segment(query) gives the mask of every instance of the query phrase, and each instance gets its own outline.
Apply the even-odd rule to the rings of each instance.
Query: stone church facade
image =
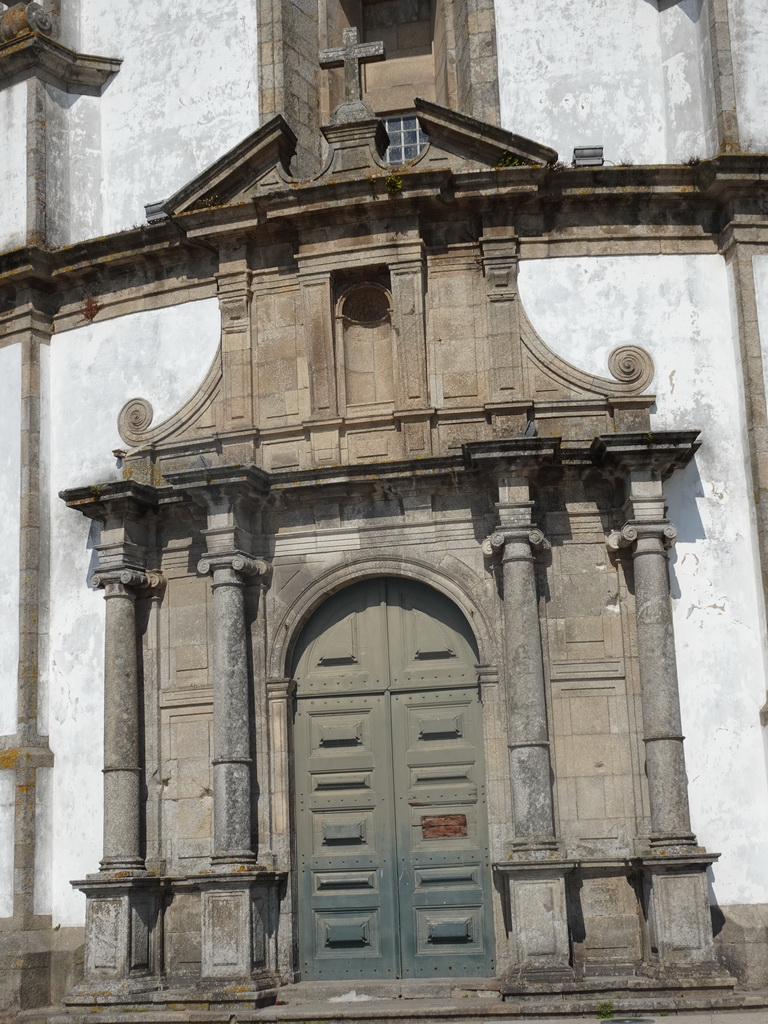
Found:
[[[10,1011],[66,1004],[74,1019],[91,1007],[234,1011],[273,1002],[289,983],[450,979],[459,991],[495,990],[521,1007],[591,1005],[604,992],[646,1005],[741,1005],[768,983],[768,817],[765,568],[768,556],[765,353],[768,336],[768,233],[765,25],[738,0],[566,5],[434,0],[247,0],[230,10],[132,8],[103,14],[91,0],[0,4],[0,168],[10,185],[0,228],[0,480],[8,522],[0,663],[0,958],[3,1005]],[[604,166],[570,166],[570,148],[603,142]]]

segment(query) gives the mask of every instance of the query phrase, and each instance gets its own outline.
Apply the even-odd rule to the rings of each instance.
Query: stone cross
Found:
[[[343,43],[341,47],[324,50],[319,53],[319,62],[322,69],[344,67],[345,89],[345,103],[360,103],[362,99],[360,65],[364,63],[383,60],[385,55],[383,42],[359,43],[357,27],[343,29]]]

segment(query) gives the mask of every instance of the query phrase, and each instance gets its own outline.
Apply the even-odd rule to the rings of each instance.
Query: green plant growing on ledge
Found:
[[[385,182],[387,190],[393,196],[398,194],[402,191],[403,185],[403,181],[400,175],[394,173],[389,175],[388,175]]]
[[[499,158],[496,165],[498,168],[509,167],[524,166],[525,162],[518,157],[505,150]]]
[[[614,1016],[614,1005],[612,1001],[609,1000],[596,1003],[596,1013],[597,1019],[604,1020],[611,1020]]]

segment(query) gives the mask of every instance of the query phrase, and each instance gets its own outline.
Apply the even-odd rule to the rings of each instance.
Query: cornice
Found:
[[[701,445],[699,430],[655,431],[645,433],[613,434],[597,436],[590,447],[594,463],[625,473],[636,471],[651,471],[660,473],[664,479],[676,469],[686,465],[693,457]]]
[[[118,72],[122,63],[122,59],[77,53],[48,36],[29,31],[0,45],[0,89],[23,79],[34,76],[64,91],[88,95],[98,95],[111,76]]]
[[[50,250],[30,245],[0,254],[0,285],[35,280],[61,292],[105,273],[133,265],[167,265],[201,257],[202,247],[210,247],[213,260],[218,247],[243,238],[256,245],[299,238],[302,233],[331,225],[337,235],[358,224],[362,215],[370,221],[412,220],[417,227],[436,221],[455,220],[492,211],[515,223],[521,258],[537,258],[567,243],[569,256],[661,252],[716,251],[735,237],[753,244],[768,244],[768,213],[761,213],[768,194],[768,156],[760,154],[720,156],[695,166],[678,165],[590,168],[512,167],[454,174],[446,170],[402,172],[402,191],[394,197],[387,192],[385,174],[322,184],[311,181],[260,196],[257,201],[191,211],[168,220]]]

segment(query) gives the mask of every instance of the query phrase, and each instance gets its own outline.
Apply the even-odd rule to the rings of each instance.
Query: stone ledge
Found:
[[[596,999],[551,1000],[539,996],[528,1000],[444,999],[424,998],[408,999],[374,998],[369,1000],[330,1003],[321,999],[310,1002],[255,1008],[237,1007],[236,1020],[242,1024],[273,1021],[294,1022],[319,1021],[349,1024],[400,1024],[404,1019],[426,1024],[448,1020],[453,1024],[477,1024],[485,1020],[507,1021],[511,1018],[558,1017],[565,1023],[570,1019],[594,1018]],[[614,1015],[636,1012],[685,1014],[705,1010],[707,1022],[732,1020],[744,1023],[744,1016],[732,1017],[733,1012],[758,1010],[768,1006],[768,991],[725,996],[707,995],[699,997],[620,996],[613,1000]],[[25,1024],[80,1024],[85,1019],[91,1024],[121,1024],[136,1020],[137,1009],[82,1011],[70,1011],[58,1007],[43,1011],[21,1012],[16,1019]],[[167,1008],[142,1006],[140,1010],[142,1024],[180,1024],[193,1021],[199,1024],[227,1024],[231,1019],[231,1008],[222,1007],[184,1006],[169,1004]],[[690,1024],[702,1024],[702,1018],[697,1013]],[[722,1016],[712,1017],[713,1012],[722,1011]],[[349,989],[354,989],[354,982],[349,982]],[[758,1016],[748,1018],[757,1022]]]
[[[98,96],[101,90],[110,77],[119,71],[122,59],[80,54],[48,37],[32,31],[0,45],[0,89],[11,85],[20,80],[35,75],[44,81],[64,91]]]

